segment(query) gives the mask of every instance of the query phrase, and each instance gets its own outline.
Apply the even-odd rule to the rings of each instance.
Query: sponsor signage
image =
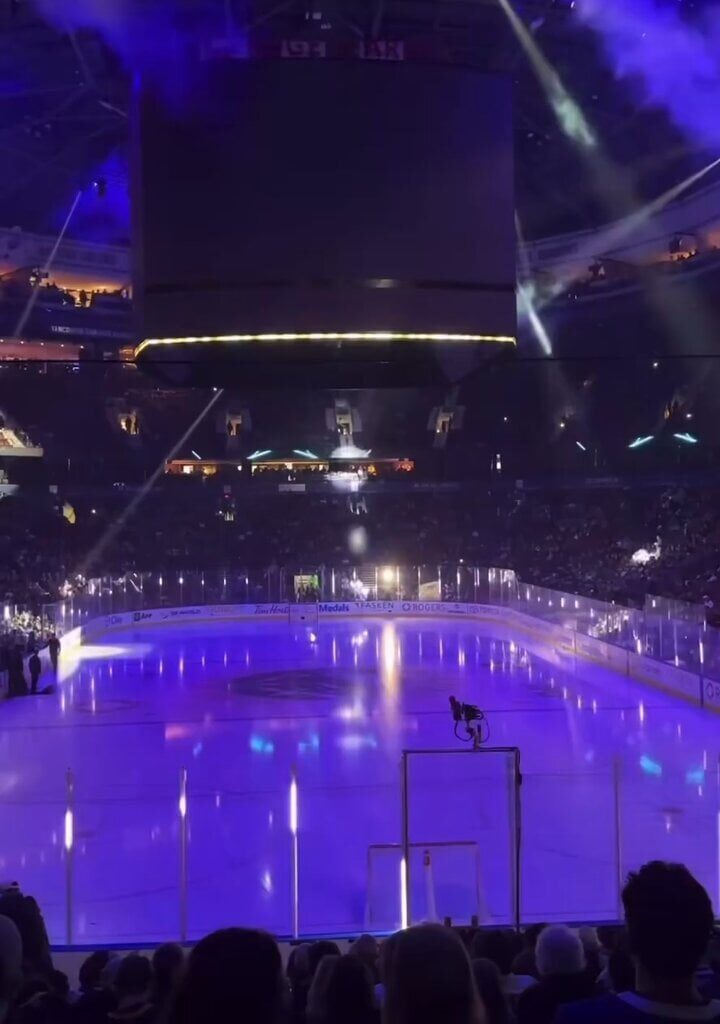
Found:
[[[701,699],[701,679],[697,674],[673,665],[630,652],[628,658],[629,674],[634,677],[658,686],[667,691],[690,699],[699,703]]]
[[[720,710],[720,682],[709,679],[703,679],[703,702],[705,706]]]

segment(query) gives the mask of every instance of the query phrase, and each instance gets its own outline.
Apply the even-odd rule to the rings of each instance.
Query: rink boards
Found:
[[[308,606],[280,603],[206,605],[136,610],[99,617],[65,634],[63,647],[91,642],[113,631],[146,626],[179,625],[193,623],[250,620],[290,620],[291,612],[307,607],[308,615],[317,613],[317,619],[380,617],[398,617],[442,619],[473,619],[483,622],[496,622],[546,646],[546,660],[570,656],[596,663],[689,702],[715,710],[720,708],[720,684],[680,667],[642,655],[565,626],[539,619],[510,608],[472,603],[392,600],[325,602]],[[291,623],[296,626],[304,624],[296,619]]]

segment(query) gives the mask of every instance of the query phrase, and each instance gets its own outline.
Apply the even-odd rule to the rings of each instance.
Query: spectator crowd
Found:
[[[163,480],[129,516],[124,511],[137,495],[128,489],[56,499],[20,496],[0,501],[0,598],[6,606],[21,605],[36,613],[42,604],[66,595],[66,582],[76,575],[121,575],[130,571],[160,572],[223,569],[244,570],[283,566],[313,573],[325,565],[342,570],[360,564],[430,566],[464,564],[514,569],[523,581],[581,595],[641,606],[646,592],[720,608],[720,505],[715,492],[705,489],[542,491],[460,489],[448,492],[357,496],[277,495],[241,498],[195,481]],[[640,548],[653,555],[642,564],[632,558]]]
[[[720,1021],[720,951],[715,937],[712,905],[706,892],[684,866],[656,861],[631,874],[623,891],[625,927],[572,929],[560,924],[530,927],[523,933],[423,924],[394,934],[380,943],[370,935],[361,936],[343,953],[337,943],[325,940],[293,945],[285,966],[276,940],[266,933],[239,927],[224,928],[201,939],[188,953],[176,944],[163,944],[149,957],[134,952],[124,956],[104,950],[90,954],[80,967],[78,991],[72,991],[67,976],[54,967],[42,917],[36,903],[13,886],[0,892],[0,1024],[276,1024],[601,1024],[655,1024],[660,1021]]]

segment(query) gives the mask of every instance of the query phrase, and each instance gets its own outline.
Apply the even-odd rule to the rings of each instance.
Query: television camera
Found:
[[[473,750],[478,750],[483,743],[487,742],[489,735],[489,728],[486,716],[480,708],[474,705],[458,701],[454,696],[450,696],[449,700],[454,723],[454,732],[456,737],[464,742],[471,742]],[[465,737],[461,735],[459,731],[460,724],[464,724]]]

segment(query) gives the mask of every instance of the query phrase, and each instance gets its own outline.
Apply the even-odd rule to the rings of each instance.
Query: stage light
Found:
[[[297,780],[293,773],[290,784],[289,797],[289,828],[292,835],[296,836],[298,832],[299,822],[298,787]]]
[[[68,853],[73,849],[74,841],[74,818],[72,808],[67,808],[65,813],[64,822],[64,843],[65,849]]]
[[[579,441],[577,440],[576,439],[575,443],[578,448],[584,452],[588,451],[587,450],[586,446]]]
[[[359,555],[364,554],[368,546],[368,539],[367,532],[364,526],[357,526],[351,528],[348,533],[348,547],[351,553],[355,555]]]
[[[192,452],[191,453],[196,459],[201,460],[202,458],[194,449],[190,451]]]
[[[312,452],[308,450],[298,449],[293,449],[293,453],[301,456],[316,460],[319,459],[319,456]]]
[[[408,911],[407,888],[407,866],[406,859],[403,855],[400,862],[400,876],[399,880],[400,886],[400,928],[404,930],[408,928]]]
[[[384,584],[388,585],[392,584],[395,578],[395,571],[390,567],[384,567],[381,571],[381,580]]]
[[[628,445],[628,449],[635,449],[643,446],[649,443],[654,440],[654,435],[646,435],[644,436],[639,436]]]
[[[266,450],[257,450],[247,456],[248,461],[252,461],[271,454],[272,450],[268,449]]]
[[[331,342],[356,341],[381,342],[401,342],[478,343],[489,342],[516,346],[517,342],[515,336],[479,334],[435,332],[358,331],[354,332],[313,332],[269,333],[204,336],[193,336],[145,339],[136,348],[134,354],[136,359],[145,349],[152,347],[184,345],[241,343]]]
[[[682,442],[688,444],[698,444],[698,438],[691,434],[686,432],[682,432],[680,433],[674,433],[673,437]]]

